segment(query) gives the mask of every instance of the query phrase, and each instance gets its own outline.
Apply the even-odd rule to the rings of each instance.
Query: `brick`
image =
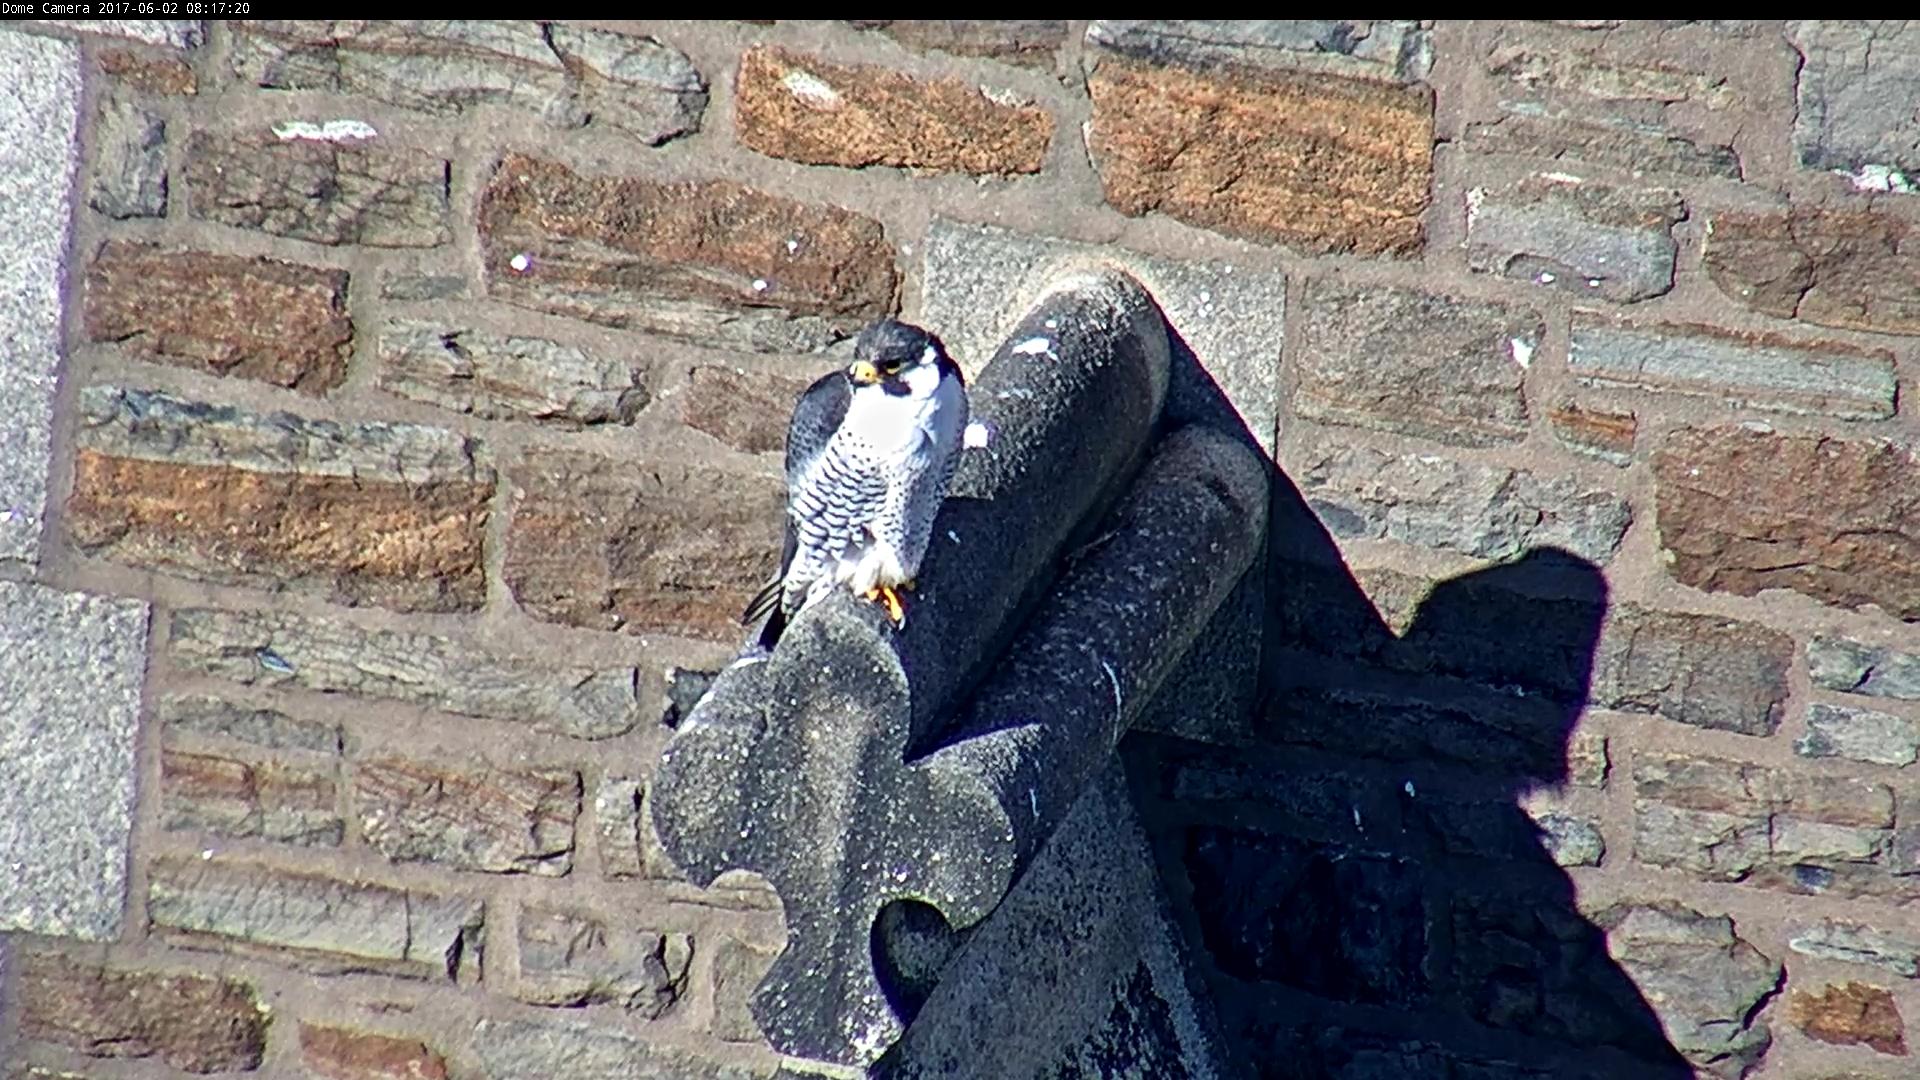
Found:
[[[1659,1020],[1661,1030],[1652,1035],[1679,1052],[1697,1069],[1696,1075],[1736,1080],[1751,1071],[1766,1054],[1772,1041],[1770,1025],[1760,1008],[1782,983],[1783,967],[1739,934],[1731,918],[1704,914],[1677,904],[1627,902],[1595,913],[1592,922],[1606,933],[1606,952]],[[1561,1019],[1556,1009],[1550,1013],[1557,1024]]]
[[[1068,25],[1064,20],[848,20],[860,29],[878,30],[907,47],[919,51],[935,50],[965,56],[984,57],[1025,67],[1052,68],[1058,50],[1066,41]]]
[[[1353,287],[1321,279],[1306,287],[1305,339],[1294,364],[1296,379],[1292,400],[1295,413],[1309,418],[1430,438],[1460,446],[1515,444],[1527,436],[1528,416],[1523,387],[1525,367],[1544,336],[1544,326],[1535,311],[1396,289]]]
[[[641,816],[645,785],[643,781],[630,777],[608,775],[601,778],[594,791],[594,816],[597,829],[599,862],[604,877],[615,880],[639,877],[647,874],[646,852],[641,830],[651,831],[651,825]]]
[[[1638,430],[1637,416],[1629,410],[1583,405],[1568,400],[1548,411],[1549,428],[1558,442],[1576,452],[1623,468],[1631,464]]]
[[[565,876],[572,869],[576,823],[581,807],[581,778],[577,772],[547,769],[525,770],[485,767],[458,769],[393,756],[359,762],[354,769],[355,810],[365,842],[393,862],[432,862],[461,869],[498,873],[524,873],[546,877]]]
[[[30,21],[43,26],[58,27],[91,35],[107,35],[175,49],[194,49],[206,43],[206,24],[200,20],[110,19],[42,19]]]
[[[1870,925],[1828,919],[1798,929],[1789,936],[1789,946],[1793,951],[1812,957],[1878,967],[1907,978],[1920,978],[1920,940],[1904,933],[1883,931]]]
[[[675,1080],[767,1080],[766,1066],[730,1064],[699,1056],[689,1050],[586,1024],[486,1018],[474,1025],[470,1046],[487,1078],[540,1077],[549,1080],[611,1080],[630,1077],[657,1077]]]
[[[434,247],[452,238],[449,222],[450,164],[430,153],[390,146],[379,140],[313,134],[313,126],[289,122],[263,133],[194,132],[184,162],[189,194],[188,212],[193,218],[321,244],[353,244],[386,248]]]
[[[519,919],[519,975],[515,996],[533,1004],[567,1007],[611,1003],[652,1020],[670,1011],[686,990],[693,943],[686,934],[631,929],[572,912],[524,908]]]
[[[95,164],[89,192],[89,205],[96,211],[114,219],[164,216],[167,208],[166,123],[159,114],[121,96],[108,93],[98,105],[94,130]]]
[[[707,100],[706,84],[683,53],[654,39],[582,27],[531,21],[379,21],[259,21],[236,27],[228,64],[236,77],[257,86],[280,90],[303,90],[369,97],[405,108],[443,115],[463,115],[480,106],[501,106],[533,114],[559,130],[608,125],[644,143],[656,144],[698,129]]]
[[[186,60],[176,56],[153,57],[130,49],[108,48],[96,53],[99,70],[131,88],[148,93],[169,96],[182,96],[197,94],[197,78],[193,68]]]
[[[380,294],[383,299],[413,302],[459,299],[468,295],[468,280],[462,275],[454,274],[413,273],[405,271],[389,271],[380,277]]]
[[[1432,176],[1432,96],[1427,90],[1300,72],[1223,69],[1203,71],[1105,56],[1087,81],[1093,109],[1087,141],[1108,203],[1125,215],[1140,216],[1156,211],[1192,225],[1259,242],[1285,243],[1311,253],[1412,254],[1424,245],[1421,217],[1427,207]]]
[[[1473,123],[1466,126],[1460,145],[1473,153],[1513,155],[1568,163],[1600,166],[1625,172],[1695,178],[1742,179],[1742,165],[1732,146],[1695,141],[1656,129],[1509,114],[1491,122]]]
[[[338,783],[334,770],[306,768],[267,760],[256,760],[167,749],[161,755],[160,822],[168,830],[199,830],[235,838],[253,838],[309,846],[339,846],[345,824],[337,811]]]
[[[1762,314],[1843,328],[1894,334],[1920,334],[1920,227],[1868,201],[1863,205],[1797,206],[1785,211],[1730,211],[1711,215],[1702,260],[1711,280],[1730,298]]]
[[[535,452],[510,473],[513,495],[504,574],[517,601],[538,619],[599,629],[675,633],[723,641],[738,635],[738,615],[754,592],[776,571],[784,509],[784,490],[775,478],[693,465],[658,464],[644,470],[622,469],[601,458],[570,452]]]
[[[140,970],[97,964],[50,952],[28,951],[22,955],[13,992],[20,1037],[58,1044],[94,1058],[158,1058],[173,1068],[198,1073],[256,1069],[262,1063],[270,1016],[251,985],[236,979]]]
[[[808,380],[711,365],[693,368],[680,395],[680,419],[685,424],[715,437],[729,446],[748,453],[768,453],[784,449],[787,426],[798,397],[810,385]]]
[[[1869,696],[1906,700],[1920,700],[1920,654],[1900,651],[1844,638],[1816,634],[1808,641],[1807,658],[1811,679],[1817,687]]]
[[[1608,737],[1589,731],[1576,731],[1569,741],[1567,754],[1568,781],[1577,786],[1597,789],[1605,787],[1611,767]]]
[[[1901,21],[1809,20],[1788,22],[1784,35],[1803,59],[1797,77],[1794,145],[1803,166],[1855,173],[1875,165],[1905,172],[1909,177],[1920,176],[1920,118],[1910,105],[1920,98],[1920,27]]]
[[[642,367],[608,357],[592,355],[585,349],[542,338],[502,334],[434,322],[394,319],[380,329],[376,341],[379,363],[375,384],[390,393],[487,419],[546,420],[573,427],[606,423],[629,424],[650,399]]]
[[[1385,82],[1410,82],[1424,79],[1433,63],[1431,33],[1414,20],[1094,20],[1085,34],[1088,44],[1146,62],[1183,64],[1195,68],[1223,66],[1339,75]]]
[[[328,1080],[447,1080],[449,1073],[444,1057],[419,1040],[392,1036],[350,1028],[328,1026],[302,1021],[299,1026],[299,1042],[302,1063],[310,1073]]]
[[[407,611],[474,611],[484,602],[483,546],[495,475],[473,440],[442,429],[395,423],[341,424],[283,413],[261,414],[140,390],[97,385],[81,390],[73,491],[68,503],[68,532],[73,545],[90,556],[224,584],[301,591],[349,604],[374,604]]]
[[[1660,64],[1634,64],[1583,49],[1561,49],[1525,42],[1498,45],[1487,55],[1486,70],[1497,79],[1504,79],[1524,93],[1539,95],[1558,92],[1613,102],[1695,103],[1715,112],[1735,105],[1738,93],[1722,76]]]
[[[1594,657],[1591,698],[1600,707],[1638,713],[1652,713],[1680,723],[1756,736],[1772,735],[1783,717],[1793,656],[1793,643],[1787,636],[1758,625],[1712,616],[1659,612],[1623,605],[1612,612]]]
[[[1849,441],[1821,435],[1781,433],[1744,426],[1678,430],[1654,454],[1659,532],[1674,580],[1696,588],[1752,596],[1769,589],[1791,589],[1821,602],[1853,608],[1875,605],[1896,618],[1920,621],[1920,458],[1909,448],[1883,441]]]
[[[101,247],[88,268],[83,320],[88,341],[115,343],[143,360],[262,381],[315,394],[334,389],[344,378],[354,330],[346,309],[348,273],[272,259],[214,254],[128,241],[110,241]]]
[[[192,739],[228,739],[269,750],[287,749],[339,756],[345,744],[340,724],[293,717],[273,709],[255,709],[209,696],[171,695],[161,698],[154,709],[161,726],[164,746],[179,747],[183,736]]]
[[[1335,445],[1308,451],[1286,468],[1329,532],[1340,538],[1384,538],[1452,551],[1478,558],[1505,560],[1542,545],[1558,546],[1596,563],[1611,558],[1632,519],[1626,502],[1606,491],[1584,490],[1568,478],[1415,454],[1390,455],[1370,448]]]
[[[1002,93],[955,78],[917,78],[880,66],[842,64],[775,46],[754,46],[743,54],[736,82],[734,125],[740,143],[760,153],[808,164],[862,168],[875,165],[980,175],[1036,173],[1042,168],[1055,125],[1047,110],[1031,104],[1001,101]]]
[[[1884,765],[1905,766],[1920,758],[1920,722],[1868,709],[1812,703],[1807,712],[1807,734],[1796,743],[1796,750],[1804,757],[1835,757]]]
[[[1655,393],[1713,398],[1735,407],[1854,420],[1884,419],[1894,415],[1897,383],[1892,353],[1829,342],[1804,342],[1768,335],[1730,333],[1697,326],[1634,326],[1582,313],[1574,314],[1568,368],[1580,384],[1592,387],[1636,389]]]
[[[371,883],[276,870],[264,866],[188,857],[162,857],[149,864],[147,907],[149,924],[163,939],[191,947],[225,948],[291,963],[323,973],[371,972],[417,979],[452,979],[475,971],[485,908],[481,901]]]
[[[778,954],[776,950],[762,948],[729,936],[722,936],[716,949],[713,964],[715,1007],[712,1029],[714,1035],[724,1041],[756,1043],[762,1042],[764,1038],[748,1007],[750,997]]]
[[[1532,282],[1583,296],[1628,304],[1661,295],[1671,290],[1677,247],[1670,229],[1686,215],[1677,193],[1670,190],[1622,187],[1560,173],[1537,173],[1507,185],[1474,188],[1467,193],[1467,261],[1472,270]]]
[[[598,668],[491,653],[466,639],[419,633],[366,630],[340,620],[261,612],[233,612],[188,608],[172,613],[167,654],[175,669],[266,687],[285,686],[328,694],[348,694],[399,701],[461,715],[528,724],[538,731],[587,739],[605,738],[629,732],[639,720],[637,672],[632,666]]]
[[[809,352],[853,334],[864,323],[895,310],[898,280],[893,251],[878,220],[835,207],[799,203],[723,180],[664,183],[636,177],[584,176],[556,163],[510,154],[497,166],[482,196],[478,222],[488,294],[509,303],[617,327],[651,331],[713,347],[782,352]]]
[[[1821,1042],[1839,1045],[1864,1044],[1883,1054],[1905,1056],[1908,1052],[1904,1039],[1904,1024],[1892,994],[1885,989],[1855,982],[1828,985],[1816,991],[1794,989],[1788,996],[1787,1008],[1790,1021],[1810,1037]]]
[[[1893,826],[1893,794],[1885,785],[1866,781],[1814,775],[1795,775],[1764,765],[1685,755],[1646,755],[1635,765],[1634,776],[1639,797],[1689,809],[1731,813],[1785,814],[1820,823],[1883,829]]]

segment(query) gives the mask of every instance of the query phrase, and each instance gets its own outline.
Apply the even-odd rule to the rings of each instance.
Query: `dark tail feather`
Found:
[[[751,625],[777,606],[783,587],[781,579],[775,578],[762,587],[750,601],[740,618],[741,625]]]
[[[776,605],[761,630],[757,639],[759,647],[769,652],[773,650],[788,624],[787,614],[782,606]]]

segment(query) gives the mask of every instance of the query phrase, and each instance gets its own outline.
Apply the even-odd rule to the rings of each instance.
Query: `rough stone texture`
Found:
[[[344,378],[354,330],[347,312],[348,273],[260,257],[253,258],[171,248],[115,239],[101,246],[88,269],[83,319],[89,341],[116,343],[141,359],[258,380],[315,394],[334,389]]]
[[[1730,334],[1705,328],[1670,325],[1635,327],[1577,313],[1573,323],[1568,366],[1575,379],[1585,386],[1632,389],[1714,398],[1735,406],[1851,420],[1883,419],[1894,415],[1897,383],[1892,353],[1831,343],[1804,343],[1776,337]]]
[[[302,1021],[299,1027],[300,1060],[309,1072],[326,1080],[448,1080],[449,1073],[444,1057],[417,1039],[402,1038],[355,1029],[320,1025]]]
[[[1032,299],[1061,276],[1093,263],[1122,266],[1149,290],[1172,332],[1174,355],[1164,412],[1172,423],[1205,423],[1227,430],[1242,429],[1250,441],[1272,454],[1279,413],[1279,345],[1285,337],[1287,279],[1283,273],[1252,270],[1229,263],[1148,258],[1113,247],[1068,242],[937,219],[929,226],[920,301],[926,327],[938,334],[972,380],[1026,314]]]
[[[262,414],[139,390],[96,385],[80,392],[74,487],[68,503],[68,537],[87,555],[225,584],[297,589],[340,602],[425,611],[473,611],[484,601],[483,543],[495,477],[475,441],[443,429],[396,423],[341,424],[283,413]]]
[[[199,21],[177,20],[46,19],[33,21],[41,25],[59,27],[84,33],[128,38],[153,45],[166,46],[178,49],[191,49],[199,46],[206,41],[205,24]]]
[[[1087,141],[1109,204],[1124,214],[1139,216],[1155,211],[1197,226],[1256,241],[1286,243],[1313,253],[1412,254],[1424,244],[1420,218],[1428,203],[1432,171],[1432,96],[1428,90],[1288,71],[1200,70],[1103,57],[1087,80],[1093,111]],[[1216,197],[1231,187],[1234,198]]]
[[[1907,700],[1920,700],[1920,653],[1906,652],[1839,637],[1815,634],[1807,644],[1807,659],[1811,680],[1819,687],[1869,696]]]
[[[1680,177],[1742,179],[1742,165],[1732,146],[1702,143],[1658,130],[1522,115],[1508,115],[1493,121],[1468,124],[1461,142],[1465,149],[1478,153],[1514,155],[1560,162],[1597,165],[1635,173],[1666,174]]]
[[[568,129],[607,124],[649,145],[697,130],[707,101],[706,84],[683,53],[656,40],[584,27],[526,21],[379,21],[260,21],[237,25],[229,63],[235,76],[260,87],[364,95],[399,106],[444,115],[462,115],[477,106],[500,105],[535,114],[551,127]]]
[[[1339,75],[1388,82],[1407,82],[1425,79],[1433,60],[1430,33],[1413,20],[1094,20],[1087,29],[1088,44],[1152,63],[1180,63],[1197,68],[1224,66]]]
[[[1808,20],[1788,22],[1785,36],[1803,58],[1796,85],[1798,110],[1795,116],[1794,144],[1802,165],[1853,173],[1875,164],[1920,177],[1920,118],[1909,105],[1920,98],[1920,27],[1901,21]]]
[[[212,697],[171,695],[161,698],[155,708],[155,717],[161,725],[161,737],[167,747],[178,747],[183,736],[189,739],[224,738],[270,750],[290,749],[339,756],[345,748],[340,724],[292,717],[275,710],[250,708]]]
[[[1865,709],[1816,703],[1809,705],[1806,735],[1796,743],[1796,750],[1805,757],[1835,757],[1893,766],[1906,766],[1920,758],[1920,721]]]
[[[1570,449],[1620,467],[1631,465],[1638,428],[1638,418],[1632,411],[1580,405],[1569,401],[1552,408],[1547,417],[1550,429],[1557,441]]]
[[[1670,228],[1687,215],[1677,193],[1670,190],[1629,188],[1553,173],[1538,173],[1497,188],[1476,187],[1466,194],[1467,260],[1473,270],[1531,281],[1583,296],[1630,304],[1663,294],[1672,288],[1677,247]]]
[[[81,88],[80,50],[67,43],[24,34],[0,33],[0,79],[15,91],[0,97],[0,239],[10,254],[0,262],[0,326],[6,327],[0,352],[0,559],[37,561],[45,511],[53,403],[62,342],[61,284],[65,274],[71,196],[79,154],[78,135]]]
[[[1711,279],[1729,297],[1763,314],[1849,329],[1902,334],[1920,333],[1920,225],[1868,202],[1827,207],[1796,206],[1786,211],[1728,211],[1711,215],[1702,260]]]
[[[466,640],[430,634],[366,630],[343,621],[265,612],[242,613],[189,608],[173,612],[168,641],[168,659],[182,670],[268,687],[284,685],[322,693],[342,693],[397,700],[463,715],[525,723],[541,731],[587,739],[605,738],[629,732],[639,719],[637,671],[630,667],[596,668],[487,653]]]
[[[851,335],[860,325],[894,310],[898,278],[893,252],[878,221],[844,209],[800,203],[722,180],[674,182],[581,175],[557,163],[509,154],[495,170],[482,195],[479,218],[487,293],[506,302],[614,326],[667,334],[703,345],[780,352],[811,351]]]
[[[401,270],[382,273],[380,283],[381,295],[384,299],[415,302],[465,298],[469,284],[465,276],[456,274],[413,273]]]
[[[196,73],[190,64],[181,57],[156,57],[131,49],[113,48],[100,51],[96,55],[100,71],[134,89],[153,94],[168,96],[195,95],[198,88]]]
[[[570,873],[582,791],[580,774],[571,771],[449,767],[393,757],[357,762],[354,772],[355,811],[365,843],[395,862],[429,861],[468,870],[556,877]]]
[[[521,1000],[541,1005],[570,1007],[612,1003],[652,1020],[671,1010],[686,988],[692,951],[692,939],[684,934],[634,929],[571,912],[523,908],[518,925],[519,975],[515,993]]]
[[[504,575],[518,602],[537,618],[599,629],[666,632],[722,640],[739,636],[739,615],[750,598],[777,569],[785,502],[783,484],[771,477],[694,465],[654,464],[644,469],[624,468],[602,458],[567,451],[533,452],[510,475],[513,497]]]
[[[417,979],[453,979],[476,970],[484,908],[480,900],[277,870],[258,865],[187,857],[161,857],[149,864],[147,911],[151,928],[163,939],[194,947],[228,947],[251,953],[263,947],[280,960],[294,960],[322,972],[366,971]]]
[[[124,899],[136,784],[135,736],[149,612],[145,602],[63,592],[33,584],[0,581],[0,710],[0,868],[0,929],[98,940],[118,937]]]
[[[1705,1075],[1738,1080],[1766,1054],[1772,1039],[1770,1025],[1759,1008],[1781,983],[1783,967],[1737,935],[1731,918],[1705,915],[1675,904],[1629,904],[1612,907],[1595,915],[1595,923],[1607,931],[1606,948],[1660,1017],[1670,1043]]]
[[[377,247],[431,247],[448,242],[452,235],[449,225],[450,165],[446,160],[425,152],[389,146],[378,140],[302,137],[293,125],[285,124],[268,133],[195,132],[188,144],[184,173],[190,194],[188,213],[195,218],[321,244],[354,244]]]
[[[1675,580],[1696,588],[1753,596],[1767,589],[1789,588],[1825,603],[1857,608],[1875,604],[1898,619],[1920,621],[1920,458],[1912,449],[1882,441],[1848,441],[1815,434],[1788,434],[1742,426],[1678,430],[1654,456],[1659,529]]]
[[[255,837],[271,841],[314,846],[339,846],[345,825],[337,810],[338,788],[336,769],[312,769],[266,760],[249,760],[169,749],[161,757],[160,821],[163,828],[174,830],[200,830],[231,837]]]
[[[548,339],[460,328],[441,322],[394,319],[381,328],[375,340],[380,363],[375,384],[390,393],[487,419],[550,420],[569,426],[631,422],[650,399],[642,367]]]
[[[878,165],[930,171],[981,174],[1036,173],[1042,168],[1053,129],[1053,119],[1045,109],[1027,103],[1002,103],[1002,93],[955,78],[916,78],[881,66],[841,64],[779,47],[757,45],[743,53],[735,87],[735,129],[742,144],[761,153],[809,164],[862,168]]]
[[[1789,935],[1789,946],[1793,951],[1812,957],[1878,967],[1909,979],[1920,978],[1920,939],[1903,929],[1890,932],[1871,926],[1828,919],[1815,924],[1806,925]]]
[[[713,436],[733,448],[750,453],[768,453],[784,449],[788,423],[799,395],[809,386],[808,380],[717,366],[702,366],[691,369],[688,384],[680,393],[680,416],[682,423]]]
[[[907,47],[920,51],[937,50],[958,55],[985,57],[1025,67],[1052,68],[1058,50],[1067,40],[1067,22],[1063,20],[848,20],[851,24],[862,29],[879,30]]]
[[[1908,1052],[1904,1037],[1904,1024],[1892,994],[1886,989],[1855,982],[1827,986],[1818,991],[1796,990],[1788,998],[1788,1015],[1791,1022],[1813,1039],[1832,1044],[1864,1044],[1883,1054],[1905,1056]]]
[[[1651,611],[1624,605],[1612,612],[1593,659],[1591,701],[1605,708],[1656,714],[1684,724],[1757,736],[1772,735],[1783,717],[1794,645],[1787,636],[1758,625],[1711,616]]]
[[[640,780],[629,777],[607,775],[601,778],[594,792],[594,818],[597,826],[599,862],[603,876],[615,880],[642,876],[648,869],[645,860],[646,851],[641,834],[642,828],[651,830],[651,823],[640,816],[645,784]]]
[[[24,953],[14,989],[21,1036],[66,1046],[87,1056],[99,1058],[158,1058],[173,1068],[198,1073],[256,1069],[261,1063],[267,1041],[268,1011],[249,984],[234,979],[106,966],[51,952],[33,951]]]
[[[1396,289],[1354,287],[1323,279],[1309,284],[1305,294],[1305,338],[1295,363],[1294,412],[1309,418],[1426,437],[1464,447],[1519,443],[1528,432],[1527,408],[1522,386],[1527,366],[1545,334],[1537,312]]]
[[[1515,558],[1530,548],[1552,544],[1602,564],[1611,558],[1632,519],[1625,501],[1606,491],[1583,490],[1569,478],[1414,454],[1391,455],[1366,447],[1332,446],[1310,450],[1286,469],[1326,528],[1337,538],[1384,538],[1460,552],[1478,558],[1501,560]]]
[[[496,1080],[512,1077],[540,1077],[546,1080],[732,1080],[770,1080],[767,1067],[727,1064],[699,1057],[683,1049],[646,1041],[631,1035],[575,1023],[549,1023],[520,1020],[482,1019],[474,1026],[470,1044],[487,1077]]]
[[[97,109],[94,131],[95,167],[89,191],[89,205],[98,212],[116,219],[164,216],[167,207],[168,187],[166,164],[165,120],[158,114],[117,94],[103,96]]]
[[[764,1038],[749,1009],[749,999],[778,954],[777,950],[761,948],[731,937],[723,937],[714,951],[712,978],[716,1005],[711,1029],[717,1037],[727,1041],[758,1043]]]

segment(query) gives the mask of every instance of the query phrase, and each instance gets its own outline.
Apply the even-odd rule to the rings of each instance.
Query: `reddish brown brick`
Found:
[[[1622,466],[1630,464],[1637,432],[1637,419],[1633,412],[1596,407],[1583,407],[1571,401],[1549,410],[1548,418],[1553,434],[1563,444],[1576,451]]]
[[[197,79],[193,69],[185,60],[175,56],[153,57],[129,49],[107,49],[98,54],[98,63],[101,71],[138,90],[170,96],[197,94]]]
[[[741,142],[760,153],[810,164],[859,168],[876,165],[979,174],[1035,173],[1041,170],[1054,125],[1047,111],[1034,105],[1000,103],[974,84],[958,79],[919,79],[880,66],[839,64],[777,47],[759,46],[743,54],[736,87],[735,126]]]
[[[1088,83],[1093,105],[1089,144],[1109,203],[1125,214],[1139,216],[1156,210],[1191,224],[1250,239],[1291,244],[1309,251],[1407,254],[1424,242],[1420,218],[1428,203],[1432,171],[1432,98],[1427,90],[1294,72],[1252,72],[1222,68],[1204,72],[1110,57],[1102,60]]]
[[[241,760],[226,756],[165,749],[161,761],[161,821],[166,829],[198,829],[233,837],[252,837],[304,845],[338,846],[342,837],[343,822],[337,811],[338,785],[332,770],[311,769],[268,760]]]
[[[444,1058],[420,1040],[396,1037],[348,1028],[324,1026],[302,1021],[299,1027],[299,1039],[303,1063],[309,1071],[328,1080],[446,1080],[449,1074]]]
[[[511,154],[497,167],[482,196],[479,219],[488,292],[507,302],[615,326],[649,330],[699,342],[766,351],[809,351],[849,335],[865,322],[894,310],[898,275],[881,223],[844,209],[796,202],[724,180],[665,183],[634,177],[586,176],[555,163]]]
[[[1763,314],[1844,328],[1900,334],[1920,334],[1920,225],[1869,205],[1829,208],[1797,207],[1785,212],[1729,212],[1713,215],[1702,257],[1710,277],[1725,294]]]
[[[121,969],[49,952],[25,953],[14,991],[21,1037],[64,1045],[88,1056],[107,1058],[159,1058],[174,1068],[197,1073],[256,1069],[262,1061],[269,1018],[250,985],[233,979]]]
[[[738,370],[719,366],[694,367],[680,399],[681,421],[735,448],[750,453],[767,453],[784,448],[787,426],[797,397],[809,385],[807,380]]]
[[[88,270],[83,319],[85,334],[90,341],[118,343],[141,359],[258,380],[317,394],[331,389],[343,381],[354,329],[346,311],[347,273],[271,259],[212,254],[129,241],[110,241],[100,248]]]
[[[1732,427],[1675,431],[1654,457],[1659,530],[1676,579],[1692,587],[1749,596],[1774,588],[1792,589],[1826,603],[1858,608],[1873,603],[1900,619],[1920,621],[1920,460],[1911,449],[1883,441],[1851,440]]]
[[[514,491],[504,575],[518,602],[540,619],[602,629],[669,632],[725,640],[739,634],[738,615],[752,595],[776,569],[784,511],[783,485],[772,476],[662,463],[635,469],[585,454],[537,452],[510,474]]]
[[[1827,986],[1818,991],[1796,990],[1789,996],[1788,1009],[1790,1021],[1813,1039],[1832,1044],[1864,1044],[1883,1054],[1905,1056],[1908,1052],[1904,1037],[1904,1023],[1891,993],[1883,988],[1855,982]]]

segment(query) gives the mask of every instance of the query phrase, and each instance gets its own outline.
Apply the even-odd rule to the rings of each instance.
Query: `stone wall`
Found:
[[[776,1071],[743,1002],[783,935],[778,901],[752,881],[680,882],[644,827],[649,768],[685,696],[675,674],[726,660],[738,610],[777,556],[782,425],[793,392],[846,358],[849,332],[881,313],[923,319],[977,366],[1036,266],[1099,257],[1137,272],[1276,466],[1260,714],[1209,716],[1205,700],[1167,700],[1122,754],[1168,890],[1238,1053],[1256,1075],[1509,1077],[1655,1069],[1784,1078],[1907,1075],[1905,1026],[1920,998],[1920,432],[1909,404],[1920,369],[1920,28],[1866,23],[826,23],[822,24],[17,23],[0,30],[0,321],[0,1076],[760,1076]]]

